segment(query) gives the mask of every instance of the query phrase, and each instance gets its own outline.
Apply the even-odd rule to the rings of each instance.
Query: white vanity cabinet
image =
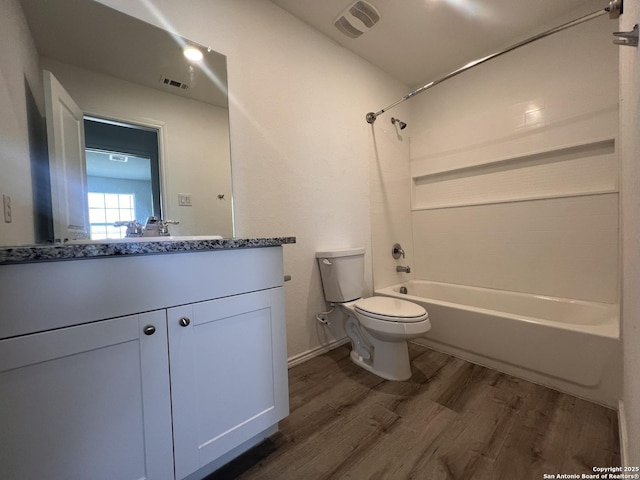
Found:
[[[182,479],[214,465],[263,438],[288,412],[282,247],[271,247],[32,264],[0,266],[0,314],[0,477],[25,480],[112,479]]]
[[[171,479],[173,474],[166,323],[165,311],[159,311],[39,333],[0,341],[0,477],[8,479]],[[153,335],[145,335],[142,330],[151,326],[155,331]]]
[[[171,371],[171,392],[174,426],[174,443],[176,478],[182,478],[206,465],[228,451],[273,425],[288,414],[287,383],[286,370],[281,369],[286,363],[284,338],[280,333],[283,329],[284,310],[282,287],[168,309],[169,348]]]

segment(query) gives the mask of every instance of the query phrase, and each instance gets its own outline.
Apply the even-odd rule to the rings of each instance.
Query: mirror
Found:
[[[27,145],[7,154],[0,148],[0,168],[8,174],[0,182],[0,195],[12,203],[13,217],[10,222],[0,220],[0,245],[14,245],[49,242],[53,237],[52,210],[51,179],[57,176],[49,161],[45,119],[43,71],[50,71],[78,105],[85,117],[115,125],[157,132],[158,158],[155,162],[153,187],[135,190],[144,197],[145,211],[180,223],[169,228],[172,235],[212,235],[233,236],[233,219],[227,89],[226,58],[219,53],[90,0],[9,0],[0,7],[0,30],[13,37],[2,44],[16,46],[15,51],[0,46],[0,79],[7,80],[0,90],[0,110],[16,117],[0,120],[0,133],[4,139],[21,138]],[[115,162],[135,161],[138,155],[137,151],[123,152],[113,147],[96,148],[95,140],[89,149],[91,158],[99,151]],[[186,46],[195,46],[204,56],[200,62],[189,61],[182,52]],[[90,165],[88,175],[100,175],[104,170]],[[93,180],[88,185],[105,185],[118,182],[100,182]],[[27,111],[23,121],[20,109]]]

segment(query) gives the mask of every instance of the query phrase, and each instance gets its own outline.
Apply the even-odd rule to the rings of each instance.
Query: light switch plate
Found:
[[[192,203],[191,194],[178,194],[178,205],[181,206],[192,206]]]

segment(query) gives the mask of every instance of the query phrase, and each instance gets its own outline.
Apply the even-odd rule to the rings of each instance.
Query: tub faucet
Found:
[[[400,265],[396,266],[396,272],[406,273],[410,273],[411,271],[410,266],[401,266]]]
[[[394,259],[399,259],[400,257],[405,258],[405,253],[400,244],[397,243],[393,245],[392,250],[392,255]]]

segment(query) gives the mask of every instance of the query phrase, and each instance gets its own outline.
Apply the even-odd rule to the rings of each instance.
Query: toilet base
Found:
[[[407,343],[406,341],[396,342],[381,342],[372,338],[373,342],[373,352],[372,359],[368,360],[364,359],[354,350],[352,350],[350,356],[353,363],[384,379],[395,381],[402,381],[407,380],[412,376]]]

